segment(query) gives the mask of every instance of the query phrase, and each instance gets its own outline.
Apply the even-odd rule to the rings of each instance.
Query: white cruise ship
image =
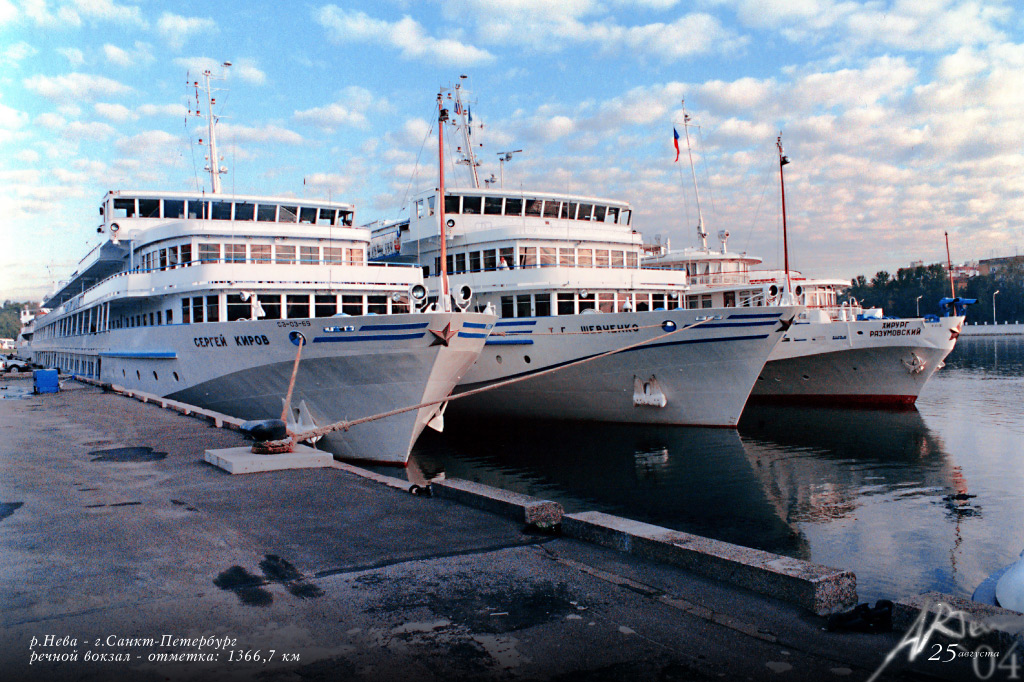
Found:
[[[912,406],[929,378],[941,367],[946,356],[952,351],[964,321],[962,311],[951,305],[945,317],[933,315],[908,319],[885,319],[879,309],[864,309],[855,302],[839,305],[838,296],[849,283],[844,280],[808,278],[797,272],[773,271],[749,270],[750,266],[762,263],[759,257],[727,251],[728,232],[721,232],[721,251],[700,247],[654,254],[645,259],[647,266],[687,272],[693,284],[716,306],[759,306],[779,301],[789,286],[794,301],[806,307],[787,332],[782,342],[774,348],[752,391],[751,401],[773,403],[788,402],[843,405]]]
[[[440,160],[440,187],[413,196],[408,220],[374,229],[373,257],[382,261],[420,263],[433,280],[450,275],[451,285],[463,300],[473,295],[477,306],[494,306],[501,315],[479,358],[459,384],[449,408],[452,413],[619,422],[735,427],[757,376],[800,306],[775,306],[753,310],[709,308],[700,296],[691,296],[685,272],[647,269],[641,266],[642,240],[633,226],[631,205],[622,201],[558,193],[480,188],[465,104],[461,100],[460,85],[438,97],[439,158],[443,160],[444,128],[451,123],[446,105],[451,101],[456,117],[453,128],[463,132],[462,162],[470,168],[474,187],[445,190],[443,164]]]
[[[83,259],[76,272],[43,303],[52,312],[37,320],[32,346],[36,363],[246,419],[286,418],[294,432],[384,413],[396,409],[444,400],[476,359],[495,320],[494,314],[454,311],[442,303],[428,306],[421,269],[368,263],[369,230],[353,226],[353,207],[343,203],[279,197],[112,190],[102,199],[100,230],[107,238]],[[426,424],[441,413],[436,403],[326,436],[327,448],[341,458],[405,464],[412,445]],[[299,355],[290,405],[283,405]],[[211,133],[211,158],[217,158]],[[211,171],[216,191],[218,171]]]

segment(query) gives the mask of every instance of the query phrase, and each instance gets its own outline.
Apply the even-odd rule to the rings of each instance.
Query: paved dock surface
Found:
[[[574,540],[528,533],[517,523],[445,500],[415,496],[344,471],[325,469],[232,476],[201,461],[205,448],[243,445],[241,435],[171,411],[68,381],[62,393],[0,401],[0,673],[2,680],[426,680],[867,680],[904,634],[825,633],[824,619],[790,606],[661,565]],[[905,649],[880,679],[976,679],[969,663],[917,662],[909,669]],[[175,659],[213,657],[212,662]]]

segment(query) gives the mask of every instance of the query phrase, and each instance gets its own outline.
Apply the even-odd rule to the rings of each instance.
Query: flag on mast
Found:
[[[679,142],[679,136],[677,131],[675,127],[673,127],[674,140],[673,140],[675,148],[676,153],[676,157],[674,162],[678,162],[680,153]]]

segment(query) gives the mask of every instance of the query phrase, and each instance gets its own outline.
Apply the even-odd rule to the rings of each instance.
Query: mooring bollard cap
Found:
[[[276,441],[285,439],[287,436],[287,427],[285,422],[279,419],[267,419],[265,420],[255,420],[243,422],[239,427],[241,431],[252,438],[257,441]]]

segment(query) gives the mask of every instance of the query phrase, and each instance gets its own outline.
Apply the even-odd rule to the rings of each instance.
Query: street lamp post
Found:
[[[996,319],[995,296],[1001,291],[1000,290],[996,290],[993,294],[992,298],[993,316],[993,324],[995,325],[997,324]]]
[[[920,295],[916,297],[917,315],[915,316],[920,317],[920,313],[919,302],[923,295]]]

